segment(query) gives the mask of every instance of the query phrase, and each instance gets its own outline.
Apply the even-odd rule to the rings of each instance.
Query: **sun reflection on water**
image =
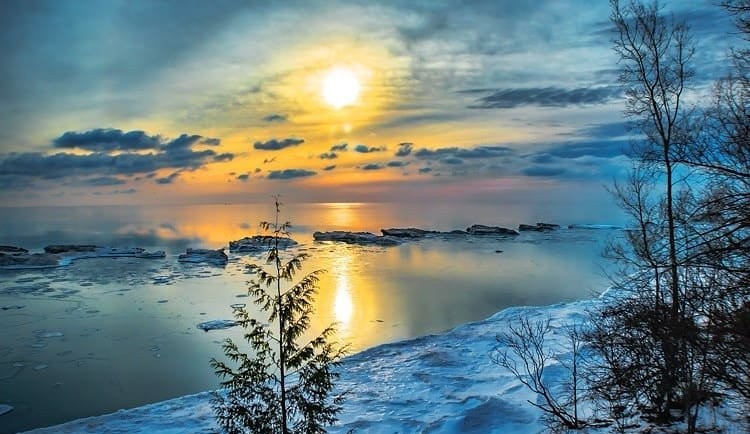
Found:
[[[354,309],[352,298],[350,280],[350,270],[351,256],[347,255],[340,255],[337,259],[333,267],[333,271],[336,276],[336,291],[333,303],[333,310],[335,318],[338,324],[338,330],[346,335],[349,331],[350,325]]]

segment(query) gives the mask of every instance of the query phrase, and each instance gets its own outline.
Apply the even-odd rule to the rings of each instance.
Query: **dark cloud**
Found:
[[[344,152],[342,151],[347,151],[348,145],[347,143],[342,143],[340,144],[331,146],[330,151],[332,152],[339,151]]]
[[[404,157],[409,155],[412,151],[413,147],[413,143],[407,142],[403,142],[405,143],[400,143],[397,150],[394,155],[398,157]]]
[[[275,151],[284,149],[290,147],[297,146],[304,143],[304,139],[292,137],[280,140],[273,139],[263,142],[255,142],[253,145],[254,149],[261,150],[268,150]]]
[[[171,184],[180,176],[180,172],[174,172],[169,175],[165,177],[155,179],[155,183],[158,184],[162,185]]]
[[[462,148],[454,147],[431,149],[424,148],[417,150],[414,154],[417,158],[424,159],[439,159],[447,157],[451,157],[465,159],[493,158],[511,155],[515,152],[513,149],[502,146],[479,146],[472,148]]]
[[[246,174],[241,174],[236,177],[237,180],[243,181],[243,182],[248,180],[249,178],[249,174],[248,174],[244,173]]]
[[[117,190],[115,190],[111,193],[116,194],[133,194],[137,192],[137,190],[133,188],[129,188],[131,189]]]
[[[157,135],[148,135],[143,131],[137,130],[125,132],[119,129],[104,128],[100,128],[91,130],[79,132],[71,131],[66,132],[52,142],[53,146],[59,148],[78,148],[96,152],[126,151],[156,149],[162,145],[162,139]]]
[[[430,167],[423,167],[418,169],[419,173],[428,173],[432,171],[432,168]]]
[[[621,97],[622,93],[621,88],[614,86],[603,86],[599,87],[568,89],[555,87],[535,88],[516,88],[496,90],[492,93],[477,100],[476,104],[470,105],[469,108],[482,109],[507,109],[530,105],[545,107],[563,107],[581,105],[603,104]],[[470,89],[462,93],[477,93],[481,90]]]
[[[263,160],[263,164],[269,164],[275,161],[276,159],[276,157],[269,158],[267,158]]]
[[[541,166],[531,166],[526,168],[522,169],[522,173],[527,176],[534,177],[556,177],[562,175],[566,172],[564,168],[559,167]]]
[[[126,183],[126,181],[116,177],[104,176],[100,176],[102,177],[97,177],[79,180],[77,180],[72,184],[80,186],[107,186],[122,185]]]
[[[363,144],[358,144],[354,149],[355,152],[362,153],[369,153],[380,152],[385,151],[385,147],[369,147]]]
[[[464,163],[464,160],[460,158],[454,157],[448,157],[441,160],[440,161],[445,164],[454,165],[459,165]]]
[[[330,152],[326,153],[323,153],[318,156],[318,158],[322,159],[326,159],[330,160],[338,158],[338,155],[334,152]]]
[[[409,164],[408,162],[400,161],[391,161],[387,163],[388,168],[389,167],[404,167],[408,165]]]
[[[233,160],[233,159],[235,155],[232,153],[224,153],[213,156],[213,160],[216,162],[225,162]]]
[[[267,174],[267,179],[276,180],[281,180],[297,178],[313,176],[317,173],[309,170],[301,169],[285,169],[283,170],[278,170],[270,171],[268,175]]]
[[[199,142],[202,144],[212,146],[218,146],[221,144],[221,140],[218,138],[204,138]]]
[[[281,123],[285,122],[289,119],[286,115],[274,113],[266,116],[262,118],[263,121],[271,123]]]
[[[598,140],[594,141],[582,141],[568,142],[553,146],[540,153],[562,158],[575,158],[583,156],[589,156],[609,158],[624,155],[627,151],[630,145],[629,140]]]
[[[371,164],[366,164],[360,167],[361,170],[369,171],[374,170],[379,170],[385,167],[381,164],[377,163],[369,163]]]
[[[330,171],[336,168],[336,165],[330,165],[325,167],[322,169],[325,171]]]

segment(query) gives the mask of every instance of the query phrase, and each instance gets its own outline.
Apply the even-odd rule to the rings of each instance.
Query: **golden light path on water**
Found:
[[[351,322],[354,311],[354,305],[351,292],[350,277],[350,268],[351,256],[345,255],[337,258],[334,263],[332,271],[336,277],[336,290],[333,305],[333,310],[339,332],[349,335]]]

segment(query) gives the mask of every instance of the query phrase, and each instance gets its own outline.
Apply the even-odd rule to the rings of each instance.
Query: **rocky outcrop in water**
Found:
[[[4,245],[0,245],[0,253],[10,255],[28,254],[28,250],[24,248],[13,246]]]
[[[561,226],[557,224],[554,224],[548,223],[539,222],[535,224],[537,225],[535,226],[550,230],[553,230],[560,229]]]
[[[191,263],[205,263],[220,266],[226,265],[228,258],[223,249],[212,250],[210,249],[196,249],[188,248],[185,253],[178,255],[178,262]]]
[[[511,229],[501,227],[493,226],[488,226],[477,224],[475,224],[466,229],[466,232],[471,235],[492,235],[511,236],[515,236],[520,234],[516,231]]]
[[[43,268],[54,267],[59,266],[60,256],[53,254],[44,253],[26,254],[8,254],[0,252],[0,268],[12,269],[33,268]]]
[[[230,252],[235,252],[240,253],[247,252],[251,253],[256,252],[260,252],[268,250],[275,243],[275,237],[270,235],[255,235],[251,237],[245,237],[241,239],[229,242],[229,248]],[[295,240],[285,237],[278,237],[278,247],[281,249],[289,248],[298,244]]]
[[[312,234],[315,241],[330,241],[341,242],[349,244],[372,244],[376,245],[389,246],[401,244],[402,241],[398,238],[390,236],[380,236],[367,232],[332,231],[330,232],[316,232]]]
[[[44,248],[45,253],[55,254],[76,253],[89,252],[93,252],[99,247],[95,245],[49,245]]]
[[[388,236],[402,238],[422,238],[429,234],[436,234],[439,232],[414,228],[390,228],[388,229],[381,229],[381,231],[384,236]]]

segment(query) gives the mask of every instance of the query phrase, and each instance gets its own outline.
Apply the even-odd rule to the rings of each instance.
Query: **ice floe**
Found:
[[[228,258],[223,249],[212,250],[210,249],[196,249],[188,248],[185,253],[178,255],[178,262],[189,263],[205,263],[213,265],[222,266],[227,264]]]
[[[237,321],[231,320],[212,320],[197,324],[197,328],[205,331],[225,329],[233,327],[238,325]]]
[[[1,416],[12,411],[15,408],[11,406],[4,404],[0,404],[0,416]]]

